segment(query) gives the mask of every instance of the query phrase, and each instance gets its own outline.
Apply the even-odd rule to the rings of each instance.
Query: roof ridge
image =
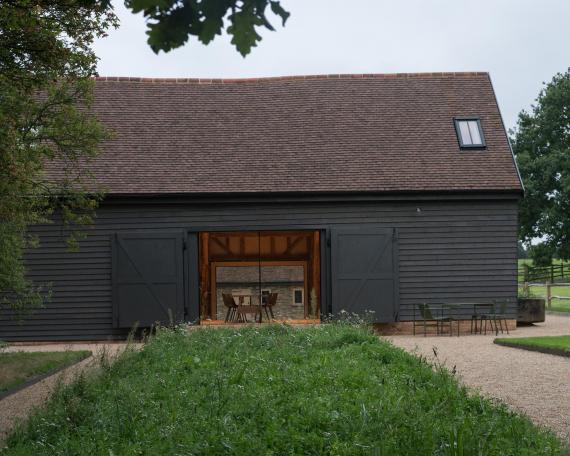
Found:
[[[302,80],[329,79],[381,79],[431,77],[435,78],[440,77],[460,77],[489,76],[488,72],[421,72],[417,73],[379,73],[337,74],[303,75],[284,76],[241,78],[177,78],[114,76],[97,76],[93,78],[97,81],[108,82],[148,82],[171,83],[183,83],[204,84],[221,83],[219,84],[238,83],[265,82],[279,81]]]

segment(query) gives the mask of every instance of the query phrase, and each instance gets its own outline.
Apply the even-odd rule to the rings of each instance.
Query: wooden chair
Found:
[[[267,297],[267,299],[263,302],[262,306],[268,319],[269,320],[274,318],[273,308],[276,304],[278,296],[278,293],[270,293]]]
[[[237,312],[238,305],[236,304],[232,295],[223,293],[222,295],[224,306],[228,309],[226,314],[225,321],[226,323],[230,321],[234,321],[237,316],[239,320],[239,315],[237,315]]]

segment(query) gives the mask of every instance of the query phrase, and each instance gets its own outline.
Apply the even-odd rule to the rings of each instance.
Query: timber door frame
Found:
[[[185,263],[189,267],[185,268],[184,283],[187,291],[185,295],[187,300],[185,307],[187,316],[193,317],[190,321],[200,323],[200,303],[199,286],[193,288],[192,283],[199,284],[199,272],[200,256],[198,241],[199,234],[205,232],[230,232],[251,231],[264,232],[287,231],[318,231],[320,235],[320,320],[330,312],[331,305],[330,254],[330,225],[313,226],[281,225],[273,226],[248,225],[244,226],[202,226],[185,229],[186,239],[195,237],[196,241],[195,249],[192,245],[184,249]]]
[[[200,282],[199,273],[199,245],[198,232],[185,231],[184,236],[184,277],[185,301],[184,305],[187,321],[194,323],[200,320],[199,309],[199,303],[200,299],[199,292],[199,286]],[[199,302],[197,307],[191,305],[192,302]]]

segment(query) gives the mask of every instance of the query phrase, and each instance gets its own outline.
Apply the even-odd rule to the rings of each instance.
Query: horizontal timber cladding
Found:
[[[30,278],[39,283],[51,283],[52,297],[50,302],[23,322],[14,320],[6,311],[0,317],[0,340],[74,340],[124,338],[127,330],[113,328],[113,316],[111,278],[111,239],[116,233],[222,229],[328,229],[370,224],[398,230],[399,321],[412,319],[418,303],[467,302],[517,298],[516,265],[517,200],[513,197],[503,197],[475,199],[446,199],[443,195],[438,198],[394,201],[379,200],[322,202],[310,201],[241,202],[206,204],[146,199],[115,201],[111,199],[101,205],[93,226],[85,230],[87,235],[76,252],[66,250],[63,227],[57,223],[34,227],[32,231],[40,237],[41,247],[26,252],[25,258]],[[516,317],[515,304],[508,308],[509,316]]]

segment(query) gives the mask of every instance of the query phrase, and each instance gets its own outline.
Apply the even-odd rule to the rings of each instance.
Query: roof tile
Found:
[[[372,192],[494,190],[520,191],[521,187],[488,74],[466,73],[318,75],[244,79],[99,77],[96,82],[94,109],[96,116],[114,133],[114,137],[103,145],[103,153],[90,166],[97,181],[111,193],[124,194],[164,193],[279,192]],[[455,116],[480,116],[487,143],[486,150],[459,150],[453,122]],[[61,165],[52,164],[47,173],[54,178],[61,176]]]

